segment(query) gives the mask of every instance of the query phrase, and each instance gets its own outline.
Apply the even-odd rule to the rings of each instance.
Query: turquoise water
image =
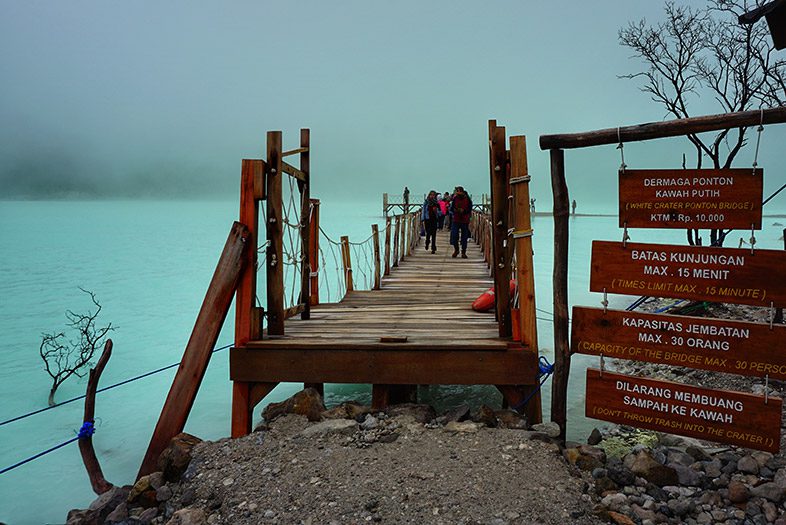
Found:
[[[113,355],[100,382],[103,386],[179,361],[230,227],[237,214],[237,202],[169,202],[103,201],[99,202],[0,202],[0,357],[4,366],[0,370],[0,421],[45,406],[50,384],[38,353],[41,333],[62,329],[65,309],[82,310],[89,308],[78,286],[94,291],[104,308],[100,318],[115,325]],[[139,465],[174,374],[173,369],[98,395],[95,446],[107,479],[118,484],[131,483]],[[69,508],[84,507],[94,498],[75,443],[0,476],[0,521],[10,523],[62,523]],[[79,401],[0,428],[0,469],[72,437],[81,424],[83,405]],[[209,440],[228,435],[231,387],[228,378],[228,353],[215,353],[185,430]],[[600,295],[588,293],[590,240],[622,238],[615,217],[581,216],[571,219],[570,301],[577,304],[599,304]],[[533,222],[540,347],[550,359],[552,354],[551,306],[552,218],[538,215]],[[382,222],[376,195],[358,202],[322,201],[321,222],[331,236],[349,235],[353,241],[368,238],[371,222]],[[584,368],[594,360],[578,355],[573,360],[569,399],[570,437],[581,440],[596,423],[583,418]],[[447,387],[423,390],[423,399],[444,407],[468,401],[475,405],[500,399],[493,387]],[[328,385],[326,395],[329,405],[347,399],[370,400],[370,386]],[[765,229],[757,235],[760,248],[782,248],[780,219],[765,219]],[[639,231],[630,233],[634,241],[685,243],[683,231]],[[71,379],[58,390],[57,401],[84,394],[85,381]],[[300,385],[281,384],[266,401],[280,401],[299,389]],[[234,313],[230,313],[218,345],[231,344]],[[611,297],[612,306],[626,306],[632,297]],[[547,415],[551,385],[547,382],[543,403]]]

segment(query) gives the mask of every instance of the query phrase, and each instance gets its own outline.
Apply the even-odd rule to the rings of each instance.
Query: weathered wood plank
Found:
[[[201,307],[196,322],[163,407],[139,472],[138,477],[155,471],[157,458],[173,437],[183,430],[222,327],[232,301],[244,261],[244,253],[248,247],[248,229],[236,221],[232,227]]]

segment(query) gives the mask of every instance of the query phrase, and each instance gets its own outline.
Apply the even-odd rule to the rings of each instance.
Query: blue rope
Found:
[[[517,412],[521,410],[531,399],[536,393],[538,393],[543,385],[554,371],[555,365],[550,363],[545,356],[539,356],[537,379],[540,379],[538,386],[522,401],[511,408]]]
[[[16,463],[10,466],[0,470],[0,475],[32,461],[36,459],[52,452],[78,440],[90,438],[95,432],[94,422],[85,421],[82,425],[76,437],[75,437],[64,442]]]
[[[0,422],[1,426],[47,411],[51,409],[60,407],[65,405],[85,398],[85,395],[81,395],[56,404],[32,411],[28,413]],[[96,392],[100,393],[123,385],[161,372],[179,366],[179,362],[139,375],[120,382],[97,390]],[[213,349],[212,354],[229,348],[234,345],[230,344],[219,348]]]

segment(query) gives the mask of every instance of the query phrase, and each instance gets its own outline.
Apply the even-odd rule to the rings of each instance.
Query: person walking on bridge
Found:
[[[431,244],[431,254],[436,253],[436,235],[439,217],[441,216],[441,212],[436,191],[432,190],[427,196],[424,202],[421,213],[421,218],[426,234],[425,248],[428,250]]]
[[[461,257],[466,259],[467,242],[470,235],[469,226],[473,205],[471,199],[462,186],[457,186],[456,191],[451,201],[450,208],[452,213],[451,236],[451,245],[455,248],[452,257],[457,257],[459,253],[459,244],[461,249]]]

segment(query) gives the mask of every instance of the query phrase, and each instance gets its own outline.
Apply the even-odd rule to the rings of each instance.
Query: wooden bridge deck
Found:
[[[267,336],[231,351],[230,374],[234,381],[268,382],[273,381],[405,384],[533,384],[537,370],[537,355],[508,340],[498,338],[498,326],[493,313],[478,313],[471,309],[472,301],[494,284],[479,247],[470,240],[467,259],[452,258],[447,231],[438,233],[438,250],[435,255],[426,250],[422,242],[382,282],[381,290],[349,292],[341,302],[312,306],[310,320],[287,319],[284,336]],[[393,337],[398,342],[382,342]]]

